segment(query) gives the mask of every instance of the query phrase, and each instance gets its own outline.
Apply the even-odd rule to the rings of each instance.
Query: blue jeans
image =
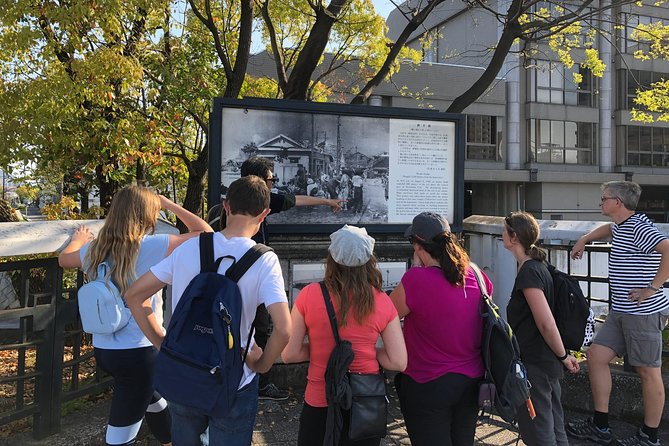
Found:
[[[251,443],[258,403],[258,378],[256,374],[252,382],[238,391],[234,404],[228,416],[221,418],[214,418],[202,413],[195,409],[169,401],[169,406],[172,417],[172,446],[201,446],[200,435],[209,427],[209,446],[249,446]]]

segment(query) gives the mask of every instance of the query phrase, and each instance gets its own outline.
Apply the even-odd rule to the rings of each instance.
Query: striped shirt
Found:
[[[635,214],[620,224],[612,223],[612,246],[609,258],[609,281],[612,299],[612,310],[629,314],[646,315],[656,313],[669,308],[669,299],[664,293],[662,288],[640,304],[628,300],[628,290],[646,288],[655,277],[661,261],[661,254],[654,250],[656,246],[666,238],[644,214]]]

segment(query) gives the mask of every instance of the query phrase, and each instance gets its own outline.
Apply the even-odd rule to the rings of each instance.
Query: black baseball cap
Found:
[[[407,229],[404,234],[405,237],[414,237],[426,242],[430,242],[438,235],[445,232],[450,234],[450,228],[449,224],[445,218],[438,214],[433,212],[422,212],[414,217],[412,224]]]

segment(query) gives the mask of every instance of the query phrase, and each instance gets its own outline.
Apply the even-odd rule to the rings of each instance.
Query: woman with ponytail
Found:
[[[530,391],[536,414],[535,419],[530,419],[527,409],[518,411],[518,422],[522,440],[529,446],[567,446],[568,442],[564,427],[564,418],[561,403],[561,389],[559,381],[565,368],[575,374],[579,369],[578,362],[564,347],[557,327],[551,311],[553,304],[553,281],[545,263],[547,254],[537,246],[539,238],[539,226],[533,215],[523,212],[514,212],[506,217],[502,236],[504,247],[512,253],[518,264],[518,271],[507,309],[508,321],[515,333],[520,347],[522,360],[526,367],[532,387]]]
[[[473,444],[478,408],[478,385],[484,373],[481,351],[482,323],[479,307],[481,295],[475,274],[471,268],[468,255],[451,232],[448,222],[437,213],[425,212],[416,216],[405,234],[413,246],[413,266],[403,276],[401,282],[390,296],[400,316],[404,318],[404,336],[408,354],[408,364],[404,373],[396,375],[395,384],[412,446],[469,446]],[[488,292],[492,294],[492,283],[484,276]]]
[[[114,197],[103,226],[96,239],[84,225],[78,228],[67,247],[59,254],[59,263],[62,268],[82,268],[89,280],[95,280],[99,263],[106,262],[109,266],[108,277],[118,288],[123,295],[134,281],[167,256],[180,244],[203,231],[212,231],[209,225],[200,218],[164,197],[144,187],[128,186],[119,191]],[[144,416],[153,435],[163,444],[171,444],[170,418],[166,401],[153,389],[153,371],[157,352],[149,340],[145,337],[132,317],[125,327],[111,334],[94,334],[92,341],[97,364],[114,378],[114,388],[106,435],[106,445],[115,446],[134,444]],[[182,221],[191,232],[179,235],[153,234],[161,208],[171,211]],[[150,299],[155,313],[162,315],[162,308],[158,308],[159,294]]]

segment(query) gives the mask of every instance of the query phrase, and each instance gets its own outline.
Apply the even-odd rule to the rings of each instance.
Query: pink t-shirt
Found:
[[[420,383],[428,382],[450,372],[462,374],[472,378],[480,377],[485,373],[481,355],[482,323],[479,304],[481,297],[474,272],[469,268],[466,278],[464,288],[453,286],[445,278],[439,267],[413,267],[408,270],[402,278],[402,282],[406,296],[406,304],[411,311],[404,319],[404,334],[408,355],[408,365],[404,373]],[[488,290],[492,294],[492,284],[484,275]]]
[[[335,346],[335,342],[321,290],[318,283],[312,283],[304,288],[299,294],[295,302],[297,309],[304,318],[309,339],[310,360],[305,395],[305,400],[311,407],[327,407],[325,392],[325,371],[330,354]],[[380,335],[385,329],[389,322],[397,316],[397,312],[388,295],[375,289],[374,293],[375,303],[375,310],[362,325],[358,324],[351,311],[347,316],[347,322],[346,326],[338,328],[340,338],[351,342],[355,357],[349,368],[351,372],[368,373],[374,373],[379,371],[379,365],[376,359],[376,343]],[[339,307],[333,296],[333,306],[337,312]]]

